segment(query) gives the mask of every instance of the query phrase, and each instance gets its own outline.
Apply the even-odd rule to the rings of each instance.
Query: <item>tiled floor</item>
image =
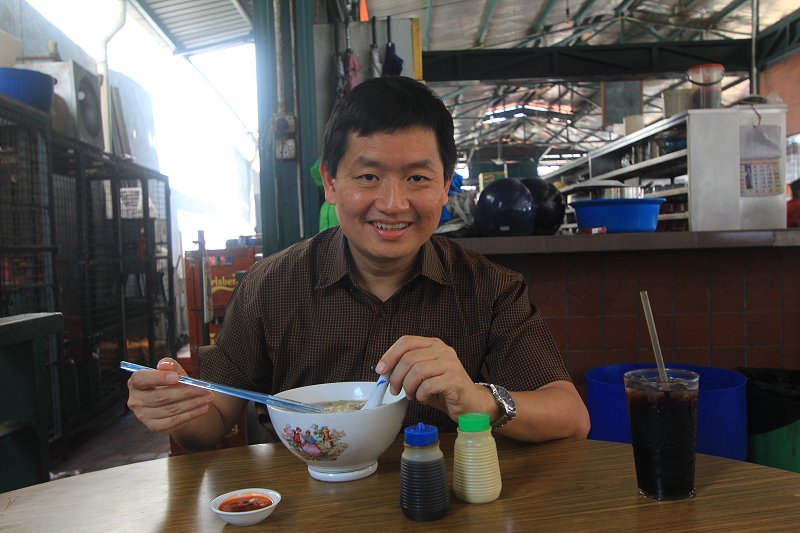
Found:
[[[91,472],[98,470],[169,456],[169,436],[148,431],[130,411],[124,413],[120,409],[101,429],[88,436],[84,436],[72,442],[64,460],[51,465],[51,477],[60,477]]]
[[[85,473],[127,464],[159,458],[168,457],[170,449],[168,436],[148,431],[130,411],[115,417],[112,422],[99,431],[74,443],[64,461],[51,465],[51,477],[58,477],[80,473]]]
[[[96,424],[97,428],[90,434],[77,437],[69,445],[65,457],[51,464],[51,477],[61,477],[99,470],[152,459],[168,457],[170,453],[170,445],[168,436],[148,431],[130,411],[123,409],[124,403],[114,406],[110,412],[105,412],[97,418],[103,421]],[[189,348],[188,343],[179,350],[178,357],[188,354]]]

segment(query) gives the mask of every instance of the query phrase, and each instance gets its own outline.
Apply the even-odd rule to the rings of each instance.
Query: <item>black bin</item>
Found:
[[[800,473],[800,371],[774,368],[740,368],[739,371],[747,377],[748,429],[748,460],[755,463]]]

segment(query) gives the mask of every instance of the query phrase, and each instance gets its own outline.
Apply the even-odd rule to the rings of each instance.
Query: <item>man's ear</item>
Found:
[[[327,166],[322,162],[320,165],[320,173],[324,190],[326,202],[332,205],[336,205],[335,177],[328,170]]]
[[[444,191],[442,203],[443,206],[446,206],[448,202],[448,196],[450,185],[454,176],[454,169],[449,175],[449,177],[445,180],[444,187]]]

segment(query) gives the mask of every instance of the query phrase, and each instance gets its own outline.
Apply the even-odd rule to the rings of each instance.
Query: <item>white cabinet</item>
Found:
[[[785,140],[786,105],[740,105],[729,108],[690,110],[652,124],[633,134],[617,140],[577,161],[545,176],[546,181],[563,183],[562,193],[569,195],[577,191],[576,185],[586,186],[601,180],[612,180],[645,186],[646,197],[666,197],[659,216],[659,231],[679,230],[702,231],[785,228],[786,220],[785,202],[786,156]],[[573,216],[569,208],[565,225],[567,229],[575,227]]]

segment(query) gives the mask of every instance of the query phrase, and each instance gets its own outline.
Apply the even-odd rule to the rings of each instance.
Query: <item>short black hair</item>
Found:
[[[790,183],[790,187],[793,197],[800,197],[800,178],[798,178],[798,179]]]
[[[452,175],[455,167],[457,155],[454,138],[454,130],[452,116],[438,96],[425,85],[407,77],[386,77],[368,79],[358,84],[336,105],[325,130],[321,160],[331,175],[336,176],[337,167],[347,148],[348,137],[351,132],[361,136],[368,136],[378,133],[391,133],[415,126],[419,126],[432,130],[436,137],[446,179]]]

